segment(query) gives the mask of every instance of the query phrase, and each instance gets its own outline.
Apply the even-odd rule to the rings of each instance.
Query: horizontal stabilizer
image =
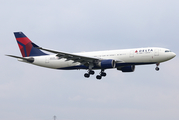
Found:
[[[33,63],[34,62],[34,58],[30,57],[31,58],[26,58],[17,56],[11,55],[5,55],[7,56],[20,59],[25,60],[28,62]]]

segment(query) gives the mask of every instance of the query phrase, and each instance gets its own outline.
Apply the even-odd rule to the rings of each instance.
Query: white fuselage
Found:
[[[103,59],[112,59],[116,61],[117,62],[116,67],[125,66],[125,64],[132,65],[154,64],[164,62],[171,59],[177,55],[169,50],[169,49],[153,47],[150,47],[146,48],[141,48],[131,49],[113,50],[101,51],[89,52],[75,53],[73,54],[85,56],[98,58]],[[32,64],[40,66],[45,67],[56,69],[86,69],[81,63],[72,61],[73,60],[68,60],[64,58],[60,58],[55,55],[45,55],[43,56],[34,56],[34,61]],[[21,61],[25,62],[24,60],[20,59],[18,60]],[[74,67],[76,66],[78,66],[80,67]],[[83,66],[84,67],[81,67],[79,66]]]

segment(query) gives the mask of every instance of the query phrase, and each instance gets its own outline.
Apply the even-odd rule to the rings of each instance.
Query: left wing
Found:
[[[40,47],[33,43],[32,44],[33,46],[39,49],[50,52],[58,55],[55,56],[58,56],[60,58],[65,58],[67,62],[68,61],[71,60],[75,62],[73,63],[78,62],[80,62],[82,64],[87,65],[85,66],[96,64],[103,60],[105,60],[105,59],[94,57],[81,55],[64,52],[61,52],[53,50],[47,49]],[[116,60],[115,59],[116,63],[122,62],[124,61]]]
[[[39,49],[50,52],[58,55],[55,56],[58,56],[60,58],[66,58],[67,60],[65,61],[67,61],[71,60],[75,62],[79,62],[83,64],[87,64],[99,62],[98,61],[102,59],[100,58],[92,57],[88,56],[84,56],[76,54],[69,53],[65,52],[61,52],[53,50],[46,49],[38,46],[33,43],[33,46]]]

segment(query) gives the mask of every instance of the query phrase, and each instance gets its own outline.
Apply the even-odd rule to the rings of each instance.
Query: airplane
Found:
[[[163,62],[167,61],[175,57],[176,55],[175,53],[170,51],[169,49],[157,47],[138,48],[130,49],[109,50],[103,51],[86,52],[76,53],[70,53],[59,51],[44,48],[40,47],[34,43],[22,32],[14,32],[15,37],[22,55],[22,57],[11,55],[6,55],[18,59],[18,61],[24,62],[43,67],[62,70],[75,70],[84,69],[88,71],[84,75],[84,77],[89,78],[90,76],[95,74],[95,70],[101,70],[99,74],[95,78],[99,80],[107,75],[105,71],[105,70],[110,69],[114,69],[114,68],[123,72],[134,72],[136,64],[137,65],[157,64],[155,70],[158,71],[159,69],[159,64]],[[42,51],[46,51],[52,53],[54,54],[48,54]]]

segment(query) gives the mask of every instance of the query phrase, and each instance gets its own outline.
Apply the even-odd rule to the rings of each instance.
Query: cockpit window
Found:
[[[165,52],[172,52],[169,50],[165,50]]]

